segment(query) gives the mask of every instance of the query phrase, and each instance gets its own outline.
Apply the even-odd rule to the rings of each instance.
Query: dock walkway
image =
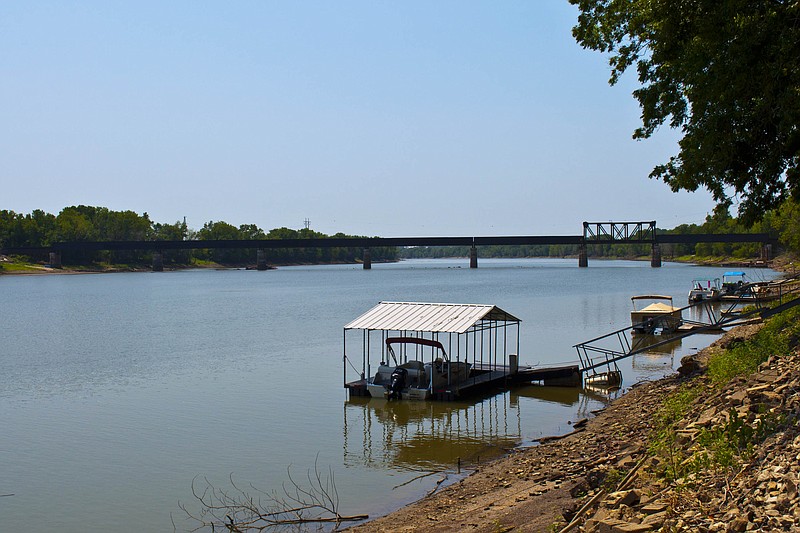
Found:
[[[572,365],[556,367],[531,367],[527,366],[519,367],[518,371],[512,374],[508,366],[496,366],[491,369],[477,365],[473,375],[465,381],[446,388],[437,389],[432,392],[432,399],[440,401],[452,401],[482,394],[489,390],[504,390],[513,385],[519,385],[537,382],[548,386],[581,386],[581,373],[578,365]],[[351,397],[369,397],[366,379],[362,379],[345,384]]]

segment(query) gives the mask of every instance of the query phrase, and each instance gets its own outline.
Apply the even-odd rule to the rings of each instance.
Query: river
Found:
[[[575,344],[628,325],[632,294],[667,293],[684,306],[692,278],[720,277],[725,269],[668,263],[655,270],[647,262],[591,261],[589,268],[579,269],[575,259],[480,259],[478,269],[468,269],[468,260],[415,260],[375,265],[368,272],[355,265],[285,267],[273,271],[217,270],[86,275],[0,276],[0,523],[6,531],[131,532],[185,530],[192,527],[178,503],[198,512],[191,486],[207,480],[217,487],[230,487],[230,477],[243,486],[277,491],[290,477],[304,481],[308,470],[334,474],[343,513],[383,514],[417,498],[433,487],[438,477],[420,474],[454,469],[458,457],[468,466],[540,437],[570,431],[570,423],[605,405],[609,396],[566,389],[522,388],[466,403],[399,404],[348,398],[342,386],[342,326],[382,300],[495,304],[521,319],[520,364],[556,364],[576,361]],[[710,344],[717,336],[698,334],[657,353],[638,355],[621,365],[626,386],[672,372],[681,356]],[[747,271],[756,281],[776,276],[772,270]]]

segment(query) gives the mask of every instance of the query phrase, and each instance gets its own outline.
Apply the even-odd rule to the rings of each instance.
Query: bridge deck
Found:
[[[550,236],[544,235],[512,236],[462,237],[399,237],[343,238],[233,240],[128,241],[87,241],[61,242],[43,247],[9,247],[0,249],[1,254],[39,254],[53,251],[148,250],[158,251],[184,249],[255,249],[308,248],[359,248],[421,246],[478,246],[501,245],[560,245],[607,244],[611,242],[622,244],[643,244],[656,242],[661,244],[674,243],[695,244],[705,242],[741,242],[774,243],[775,239],[766,234],[729,234],[725,235],[707,234],[681,235],[669,234],[658,234],[654,240],[633,238],[622,240],[613,240],[600,238],[586,239],[581,235],[570,235]]]

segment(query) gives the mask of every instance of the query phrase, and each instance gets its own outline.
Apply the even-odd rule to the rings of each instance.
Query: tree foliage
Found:
[[[674,191],[707,188],[719,205],[730,206],[734,196],[740,196],[739,212],[741,220],[749,225],[791,197],[800,198],[800,2],[792,0],[568,0],[581,10],[572,34],[583,47],[609,54],[612,86],[630,68],[635,66],[641,86],[633,92],[641,107],[642,126],[634,131],[634,138],[648,138],[664,123],[683,132],[678,154],[654,168],[649,176],[664,180]]]
[[[56,217],[38,209],[27,215],[8,210],[0,210],[0,248],[46,247],[57,242],[92,241],[227,240],[244,240],[329,238],[324,234],[307,228],[296,230],[283,227],[266,232],[254,224],[244,224],[237,227],[223,221],[209,221],[198,231],[190,230],[185,221],[172,224],[152,222],[147,213],[140,215],[132,211],[114,211],[104,207],[79,205],[64,208]],[[269,249],[267,261],[278,264],[297,263],[347,263],[362,259],[363,250],[359,248],[308,248]],[[196,259],[215,261],[223,264],[246,265],[256,263],[256,249],[231,248],[227,249],[185,250],[166,250],[163,257],[164,263],[189,264]],[[63,252],[62,259],[63,264],[82,264],[103,262],[133,264],[147,264],[151,259],[151,252],[139,250],[121,250],[123,251]],[[397,259],[397,250],[393,247],[374,247],[371,251],[373,261],[390,261]],[[352,236],[336,233],[335,238],[347,238]]]

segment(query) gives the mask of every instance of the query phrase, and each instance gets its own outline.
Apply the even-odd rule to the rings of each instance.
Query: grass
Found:
[[[4,262],[0,263],[0,272],[32,272],[41,271],[41,267],[37,265],[26,263],[12,261]]]
[[[685,417],[694,401],[699,395],[702,389],[698,386],[686,384],[666,398],[663,404],[654,417],[655,436],[650,443],[650,452],[662,459],[657,473],[662,477],[671,480],[675,480],[682,477],[686,474],[686,466],[683,449],[677,432],[678,422]]]
[[[758,370],[759,365],[773,356],[789,355],[800,343],[800,306],[773,317],[752,337],[712,356],[709,362],[708,376],[710,383],[710,389],[703,383],[685,383],[666,399],[654,418],[655,435],[650,444],[649,451],[660,459],[656,474],[665,479],[673,481],[691,477],[702,478],[703,472],[711,471],[732,473],[750,458],[756,446],[787,423],[780,414],[761,412],[756,414],[755,420],[744,420],[735,409],[730,409],[725,423],[701,430],[691,445],[681,441],[678,431],[679,423],[689,412],[694,401],[706,390],[718,390],[732,379],[754,373]]]
[[[800,307],[796,307],[775,316],[767,322],[761,330],[751,338],[713,356],[709,361],[708,374],[713,384],[721,385],[726,383],[735,377],[746,375],[755,372],[760,364],[764,362],[772,355],[788,355],[797,344],[800,337]]]

